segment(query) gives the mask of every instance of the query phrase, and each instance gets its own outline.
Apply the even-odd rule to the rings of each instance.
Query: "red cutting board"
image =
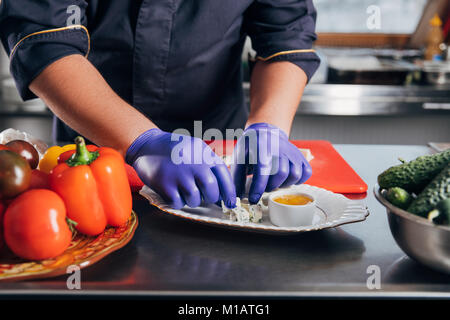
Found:
[[[306,182],[307,184],[323,188],[338,193],[365,193],[369,187],[367,185],[362,179],[335,149],[329,141],[319,140],[302,140],[298,141],[290,141],[299,148],[310,149],[314,158],[310,161],[313,171],[311,178]]]
[[[356,193],[360,194],[366,192],[368,188],[366,183],[360,177],[335,149],[329,141],[321,140],[293,140],[292,143],[301,148],[310,150],[314,158],[310,161],[313,171],[311,178],[305,183],[319,187],[338,193],[348,193],[352,194]],[[215,141],[209,144],[218,155],[228,155],[232,153],[235,141]]]

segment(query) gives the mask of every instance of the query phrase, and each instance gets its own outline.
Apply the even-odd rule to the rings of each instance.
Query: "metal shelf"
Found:
[[[394,86],[372,85],[332,84],[310,84],[305,89],[301,103],[296,114],[303,115],[346,116],[377,116],[431,114],[450,115],[450,86]],[[2,111],[1,106],[8,103],[0,101],[0,117],[52,117],[52,113],[48,110],[36,112],[22,110],[10,111]],[[249,83],[244,83],[244,87],[247,102],[249,102]]]
[[[345,116],[380,116],[430,114],[450,115],[450,86],[403,86],[371,85],[335,84],[309,84],[305,90],[297,114],[304,115]],[[244,85],[248,100],[249,88],[249,84]]]

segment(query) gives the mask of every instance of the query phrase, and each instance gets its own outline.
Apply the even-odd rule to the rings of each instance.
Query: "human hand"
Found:
[[[126,159],[134,168],[143,182],[160,195],[175,209],[179,209],[186,205],[193,207],[200,206],[202,199],[206,203],[216,203],[222,199],[227,207],[232,208],[236,206],[236,197],[235,188],[229,171],[223,161],[201,139],[179,134],[173,134],[156,129],[151,129],[138,137],[128,149]]]
[[[253,174],[248,197],[251,203],[257,203],[264,192],[269,192],[280,187],[286,187],[295,184],[300,184],[306,181],[312,175],[312,170],[310,165],[301,152],[296,146],[289,142],[287,134],[275,126],[265,123],[257,123],[248,127],[238,141],[233,152],[233,164],[231,170],[236,189],[237,196],[242,196],[245,191],[247,174]]]

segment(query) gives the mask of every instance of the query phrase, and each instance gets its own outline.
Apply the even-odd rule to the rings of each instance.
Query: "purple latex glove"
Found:
[[[297,147],[290,142],[285,132],[275,126],[265,123],[257,123],[248,127],[238,141],[233,152],[233,164],[231,170],[236,188],[236,193],[240,198],[245,192],[246,178],[248,174],[253,174],[248,196],[250,203],[257,203],[264,192],[269,192],[280,187],[285,187],[295,184],[300,184],[304,182],[311,176],[312,172],[311,166]]]
[[[142,181],[156,192],[175,209],[181,208],[185,205],[196,207],[200,205],[202,200],[206,203],[217,203],[221,198],[228,207],[233,208],[236,204],[236,197],[235,188],[229,171],[223,161],[200,139],[185,135],[173,134],[156,129],[150,129],[137,138],[128,149],[126,157],[127,162],[134,167]]]

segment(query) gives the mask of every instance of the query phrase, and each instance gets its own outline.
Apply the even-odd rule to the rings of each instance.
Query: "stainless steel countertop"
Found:
[[[166,216],[143,201],[135,201],[135,208],[140,220],[135,237],[126,247],[112,254],[96,264],[81,271],[81,290],[69,291],[66,287],[67,276],[61,276],[55,279],[10,283],[0,283],[0,295],[22,294],[39,295],[45,294],[102,295],[186,296],[212,295],[221,296],[324,297],[450,297],[450,276],[438,273],[421,266],[407,257],[396,244],[390,232],[385,210],[374,198],[372,191],[378,173],[390,166],[398,163],[397,158],[411,159],[430,152],[430,148],[423,146],[348,145],[335,145],[339,152],[369,185],[369,192],[363,202],[369,206],[370,215],[365,222],[346,225],[339,228],[290,236],[273,236],[233,231],[200,225]],[[381,290],[369,290],[366,285],[368,277],[367,268],[372,265],[379,266],[381,273]]]

